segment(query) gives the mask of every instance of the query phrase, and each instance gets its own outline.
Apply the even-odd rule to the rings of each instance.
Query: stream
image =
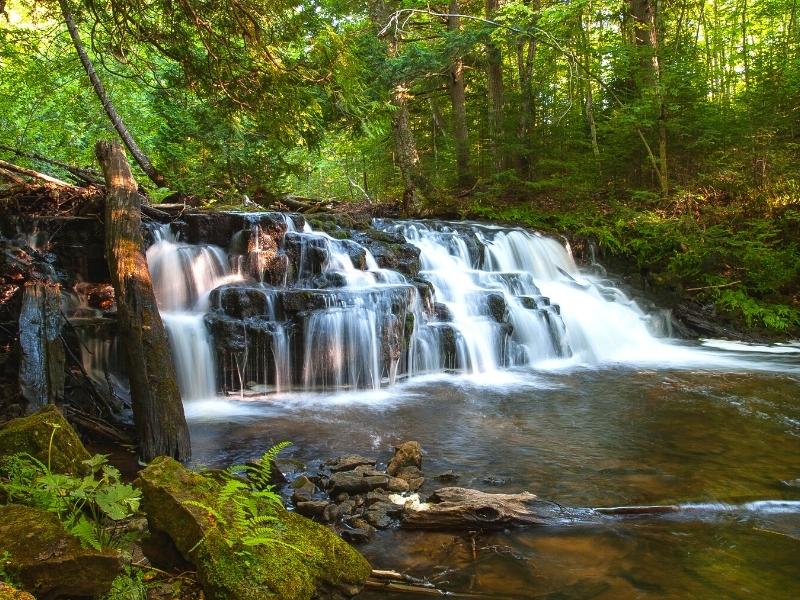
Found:
[[[416,279],[379,266],[369,249],[291,223],[273,251],[294,265],[279,286],[242,269],[243,261],[209,246],[188,245],[162,232],[148,253],[185,400],[196,465],[220,466],[253,458],[278,441],[293,441],[281,465],[297,474],[310,462],[357,452],[385,463],[398,442],[417,439],[425,449],[423,496],[444,485],[435,476],[452,470],[459,485],[491,492],[532,492],[561,504],[580,507],[679,504],[687,509],[671,515],[614,518],[601,525],[535,528],[488,534],[385,530],[360,548],[376,568],[393,569],[429,580],[445,590],[497,598],[797,598],[800,589],[800,343],[758,346],[720,340],[671,341],[661,315],[641,308],[605,277],[579,269],[560,242],[521,230],[469,224],[376,221],[375,227],[420,249],[421,271]],[[250,263],[263,264],[263,242],[250,247]],[[393,596],[367,591],[358,597],[367,600]],[[434,292],[426,304],[419,279]],[[306,306],[290,313],[300,291]],[[233,341],[222,325],[242,334]]]

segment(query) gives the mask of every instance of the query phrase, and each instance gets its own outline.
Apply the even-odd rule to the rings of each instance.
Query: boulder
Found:
[[[415,467],[421,470],[422,462],[422,448],[418,441],[408,441],[401,444],[395,448],[395,453],[388,465],[387,469],[387,473],[392,476],[396,476],[401,469],[405,467]]]
[[[187,470],[174,459],[159,457],[141,472],[136,484],[142,489],[144,510],[148,517],[150,528],[167,534],[184,557],[196,566],[198,579],[203,587],[206,597],[212,600],[260,600],[264,599],[299,600],[348,597],[357,594],[371,571],[370,563],[327,528],[282,508],[272,509],[279,521],[275,531],[281,543],[273,546],[252,546],[245,551],[229,545],[222,530],[209,518],[208,512],[186,501],[213,506],[222,484],[213,479]]]
[[[20,453],[28,453],[50,467],[53,472],[77,474],[85,472],[86,468],[82,461],[89,459],[90,455],[73,429],[55,405],[49,405],[30,415],[10,421],[0,428],[0,457]]]
[[[84,548],[76,537],[68,533],[56,515],[40,509],[13,504],[0,507],[0,548],[9,553],[9,560],[5,569],[26,590],[36,595],[41,600],[90,596],[100,596],[109,590],[113,581],[122,569],[122,559],[116,551]]]

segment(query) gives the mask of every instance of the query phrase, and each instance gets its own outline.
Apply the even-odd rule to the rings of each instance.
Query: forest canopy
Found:
[[[238,203],[245,196],[266,206],[283,191],[311,197],[390,203],[407,210],[504,220],[594,237],[602,250],[627,257],[658,284],[699,290],[699,297],[753,325],[785,331],[798,326],[800,154],[800,35],[797,0],[498,0],[441,2],[320,0],[314,2],[239,0],[0,0],[0,157],[37,168],[36,155],[81,166],[91,165],[93,142],[116,132],[87,78],[66,24],[71,16],[91,63],[127,129],[164,179],[163,187],[149,190],[155,200],[176,189],[222,204]]]

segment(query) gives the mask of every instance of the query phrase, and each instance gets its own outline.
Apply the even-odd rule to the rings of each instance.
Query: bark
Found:
[[[650,153],[651,161],[659,183],[659,187],[662,195],[666,195],[669,190],[667,148],[666,118],[666,109],[664,96],[662,68],[660,57],[660,44],[662,36],[660,29],[660,16],[661,4],[660,0],[631,0],[630,7],[634,23],[635,44],[640,48],[640,70],[639,87],[647,86],[655,88],[658,114],[657,120],[658,142],[658,158]]]
[[[422,170],[414,136],[411,128],[408,104],[411,97],[410,90],[406,82],[395,82],[390,93],[390,102],[395,108],[392,119],[392,129],[397,162],[400,170],[403,187],[402,211],[407,215],[421,197],[430,197],[432,190],[431,185]],[[371,0],[369,5],[370,17],[376,29],[380,30],[388,22],[391,11],[385,0]],[[389,28],[384,35],[388,55],[393,57],[398,55],[400,41],[394,28]]]
[[[488,132],[492,157],[493,171],[498,172],[504,170],[507,166],[507,161],[503,147],[504,107],[504,92],[502,54],[500,48],[490,40],[486,45],[487,76],[488,108]],[[487,19],[493,19],[499,4],[499,0],[485,0],[485,11]]]
[[[470,154],[466,113],[465,85],[464,76],[464,64],[462,56],[458,56],[450,66],[448,76],[448,89],[452,105],[453,121],[453,132],[456,162],[457,183],[459,187],[468,187],[472,182],[472,175],[470,169]],[[458,0],[450,0],[449,10],[450,14],[447,18],[449,32],[453,32],[461,30]]]
[[[530,137],[534,124],[534,116],[532,84],[534,62],[537,49],[537,41],[535,37],[517,43],[517,65],[520,97],[519,118],[517,133],[520,151],[517,157],[517,167],[521,176],[526,177],[531,175],[531,158],[529,154],[530,142]]]
[[[93,88],[105,111],[126,147],[130,152],[137,164],[153,183],[160,187],[167,187],[165,179],[154,167],[149,159],[141,150],[127,128],[122,118],[116,110],[101,81],[82,43],[79,32],[75,23],[67,0],[59,0],[60,8],[74,46]]]
[[[107,188],[105,216],[106,240],[106,254],[118,308],[119,338],[125,344],[134,417],[138,436],[140,457],[146,461],[163,454],[185,461],[190,455],[190,440],[165,329],[160,317],[145,256],[142,249],[140,197],[123,150],[119,142],[97,142],[95,150],[104,174]]]
[[[19,320],[21,358],[19,374],[21,393],[27,401],[27,407],[30,412],[63,399],[65,354],[61,338],[61,331],[63,324],[60,307],[61,303],[60,284],[42,281],[26,282]]]
[[[63,187],[73,187],[70,183],[33,170],[15,165],[2,160],[0,160],[0,168],[11,172],[41,180],[42,181]]]

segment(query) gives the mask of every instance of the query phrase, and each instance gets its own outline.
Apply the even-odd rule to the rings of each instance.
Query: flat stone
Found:
[[[325,510],[330,503],[325,500],[311,500],[313,501],[298,502],[295,507],[296,512],[307,517],[317,519],[322,519]]]
[[[345,471],[349,471],[361,466],[374,466],[377,461],[355,454],[351,454],[349,455],[341,456],[325,463],[328,468],[333,472]]]

